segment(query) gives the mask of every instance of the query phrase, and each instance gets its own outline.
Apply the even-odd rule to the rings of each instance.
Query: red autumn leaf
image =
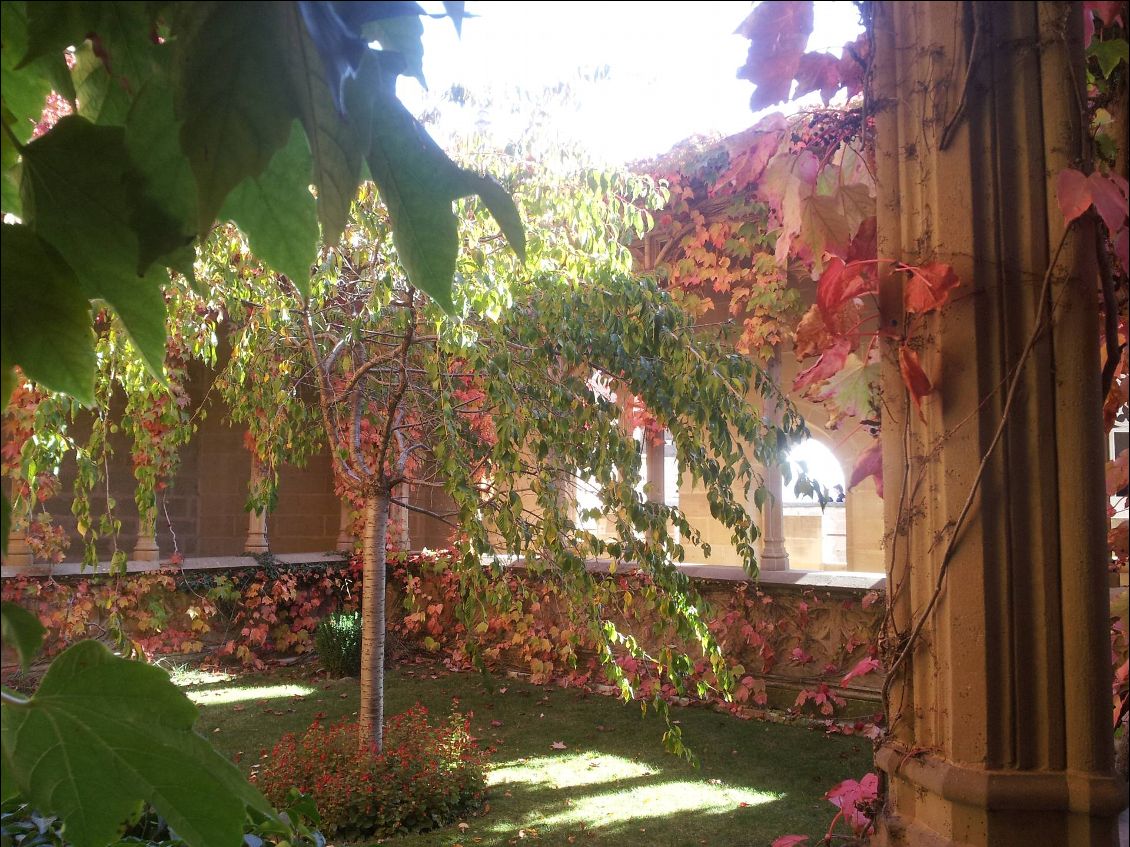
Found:
[[[1121,17],[1121,8],[1123,4],[1120,0],[1085,0],[1083,4],[1084,14],[1084,47],[1089,47],[1093,39],[1094,29],[1094,22],[1093,15],[1097,15],[1104,26],[1110,26]]]
[[[1071,223],[1088,209],[1092,203],[1090,184],[1086,176],[1080,171],[1070,168],[1065,168],[1056,176],[1056,191],[1058,204],[1067,224]]]
[[[1105,175],[1096,170],[1087,179],[1091,198],[1097,211],[1112,234],[1118,231],[1127,221],[1127,199],[1125,186],[1126,180],[1115,174]]]
[[[830,320],[843,304],[852,299],[878,290],[876,278],[871,264],[860,262],[847,263],[837,257],[830,260],[819,280],[817,287],[817,303],[826,320]]]
[[[845,337],[836,340],[834,344],[823,352],[815,364],[798,374],[794,381],[794,390],[800,391],[810,386],[824,381],[833,376],[843,368],[848,356],[851,352],[853,345],[851,340]]]
[[[846,95],[849,98],[863,92],[865,71],[868,66],[871,46],[869,36],[863,32],[855,41],[844,45],[839,65],[840,85],[847,88]]]
[[[880,668],[881,664],[877,659],[868,657],[857,663],[844,677],[841,683],[842,686],[846,686],[852,679],[872,673]]]
[[[961,283],[949,264],[937,262],[933,262],[920,267],[903,267],[909,275],[904,288],[904,306],[908,312],[921,314],[940,308],[948,299],[950,290]]]
[[[881,498],[883,494],[882,451],[881,442],[877,441],[859,456],[853,469],[848,484],[849,491],[869,477],[874,477],[877,491]]]
[[[757,87],[750,101],[751,109],[755,111],[788,99],[792,83],[813,26],[813,3],[785,0],[781,2],[765,2],[758,4],[737,30],[737,34],[750,39],[751,45],[746,63],[738,72],[738,76],[754,83]]]
[[[728,168],[710,189],[711,196],[723,188],[743,189],[761,178],[769,161],[776,153],[787,129],[787,124],[783,115],[774,113],[761,120],[753,127],[729,139],[726,145],[730,160]]]
[[[798,98],[812,91],[820,91],[825,105],[841,87],[840,76],[840,60],[828,53],[805,53],[800,58],[795,77],[798,85],[792,97]]]
[[[925,420],[921,405],[922,398],[934,390],[931,382],[921,367],[917,353],[904,344],[899,349],[899,366],[902,377],[921,419]]]
[[[877,254],[877,216],[871,216],[863,220],[851,242],[846,259],[850,261],[874,259]]]

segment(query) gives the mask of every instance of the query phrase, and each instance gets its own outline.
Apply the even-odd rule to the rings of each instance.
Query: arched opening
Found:
[[[811,497],[798,498],[793,492],[791,486],[785,485],[783,508],[785,544],[790,556],[790,567],[802,569],[827,568],[846,568],[848,561],[848,546],[845,501],[846,484],[843,469],[833,452],[824,443],[810,438],[793,448],[789,454],[789,462],[794,476],[802,470],[822,485],[833,497],[833,501],[823,508]]]

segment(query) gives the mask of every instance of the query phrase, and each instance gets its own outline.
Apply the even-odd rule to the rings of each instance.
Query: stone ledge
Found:
[[[194,557],[184,559],[178,566],[169,562],[136,561],[131,560],[126,563],[126,573],[143,573],[167,570],[194,571],[201,570],[225,570],[260,567],[260,563],[253,556],[239,555],[234,556]],[[80,562],[65,562],[55,565],[10,566],[5,564],[0,570],[0,578],[12,578],[20,576],[58,577],[110,575],[109,562],[100,562],[95,568],[84,568]],[[346,559],[338,552],[323,552],[278,554],[274,556],[275,561],[282,564],[295,565],[322,563],[343,563]]]

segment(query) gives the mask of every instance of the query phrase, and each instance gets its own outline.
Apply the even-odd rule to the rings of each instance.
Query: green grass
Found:
[[[822,835],[836,809],[823,798],[824,791],[846,777],[859,778],[872,767],[868,741],[830,736],[802,727],[741,720],[700,708],[675,709],[686,739],[701,759],[698,770],[661,750],[662,723],[651,715],[641,720],[639,705],[625,705],[611,698],[471,674],[454,674],[428,666],[407,666],[388,672],[385,708],[390,715],[420,701],[438,716],[454,708],[473,715],[472,728],[483,746],[492,748],[488,810],[467,820],[465,830],[454,826],[428,834],[394,839],[396,847],[499,847],[503,845],[614,845],[626,847],[763,847],[785,832]],[[228,679],[182,674],[179,681],[202,708],[198,729],[248,771],[285,731],[302,731],[322,711],[328,720],[356,713],[359,689],[356,680],[327,680],[289,671]]]

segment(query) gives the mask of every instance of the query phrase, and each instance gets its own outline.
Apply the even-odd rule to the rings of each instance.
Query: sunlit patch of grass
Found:
[[[530,825],[553,828],[574,826],[583,822],[590,828],[628,823],[634,820],[661,818],[691,812],[701,816],[735,812],[740,808],[754,807],[781,799],[781,794],[753,791],[722,784],[684,780],[655,782],[630,788],[574,797],[568,809],[555,814],[543,815],[537,812],[530,818]]]
[[[654,775],[656,771],[648,766],[616,755],[593,753],[538,757],[516,760],[504,763],[493,769],[488,775],[488,785],[501,786],[517,783],[530,784],[545,784],[554,788],[564,788],[605,783]]]
[[[235,674],[212,670],[194,669],[188,666],[176,669],[170,669],[170,679],[176,685],[182,687],[209,685],[230,681],[236,678]]]
[[[273,699],[305,696],[314,693],[315,689],[307,685],[293,684],[277,685],[229,687],[186,692],[187,697],[198,705],[212,705],[233,703],[250,700]]]

